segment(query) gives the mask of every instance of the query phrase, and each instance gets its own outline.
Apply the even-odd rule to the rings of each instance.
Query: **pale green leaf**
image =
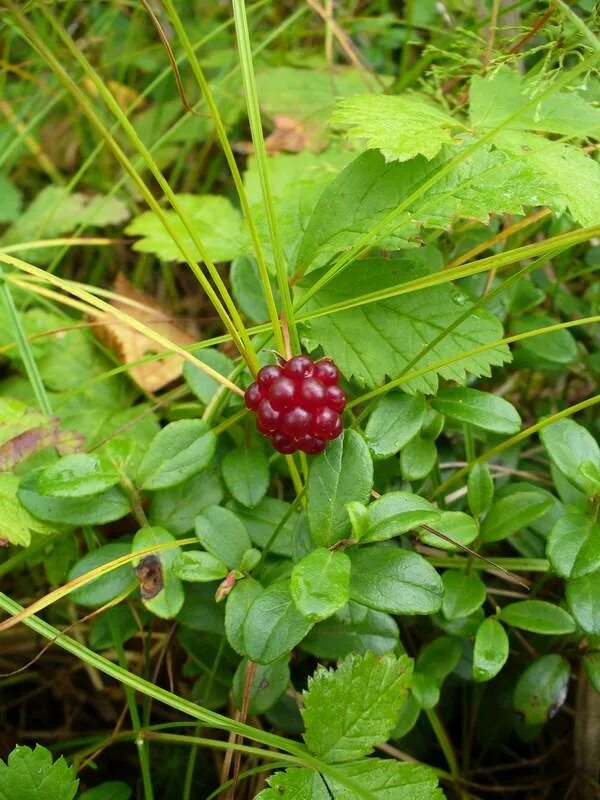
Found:
[[[26,547],[30,544],[32,531],[42,534],[49,534],[57,529],[54,525],[43,521],[33,516],[23,505],[18,498],[17,494],[19,487],[19,478],[9,473],[0,473],[0,537],[10,543]]]
[[[461,123],[422,97],[409,93],[401,95],[359,95],[338,101],[332,120],[333,127],[347,131],[348,138],[359,143],[365,149],[379,149],[387,161],[406,161],[420,154],[430,159],[437,155],[443,145],[452,142],[452,130],[464,127]]]
[[[79,782],[75,776],[75,770],[61,757],[53,762],[51,753],[44,747],[36,745],[34,750],[25,746],[17,746],[9,755],[6,763],[0,759],[0,800],[51,800],[72,800],[75,796]]]
[[[329,617],[345,605],[349,598],[349,591],[351,563],[347,555],[340,551],[332,551],[320,546],[307,555],[296,564],[292,571],[290,589],[297,608],[305,616],[313,621],[320,621]]]
[[[386,740],[394,724],[407,692],[412,666],[411,662],[405,655],[397,659],[390,655],[377,656],[368,652],[363,656],[349,655],[335,671],[319,667],[309,682],[304,697],[303,717],[306,729],[304,737],[307,746],[311,752],[329,762],[341,762],[353,760],[371,752],[375,745]]]

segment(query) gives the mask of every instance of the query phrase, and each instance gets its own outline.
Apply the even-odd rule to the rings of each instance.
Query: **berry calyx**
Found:
[[[315,362],[309,356],[299,355],[275,365],[264,366],[257,374],[256,382],[249,386],[244,397],[247,408],[256,414],[256,425],[259,432],[269,438],[277,451],[286,454],[291,454],[299,450],[311,455],[322,452],[329,441],[339,436],[343,429],[342,414],[346,401],[345,393],[339,385],[340,373],[331,359],[321,359]]]

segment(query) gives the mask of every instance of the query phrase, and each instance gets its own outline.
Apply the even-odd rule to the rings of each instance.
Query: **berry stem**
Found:
[[[290,334],[289,329],[285,315],[281,312],[280,317],[283,339],[285,361],[292,359],[292,349],[290,339]]]

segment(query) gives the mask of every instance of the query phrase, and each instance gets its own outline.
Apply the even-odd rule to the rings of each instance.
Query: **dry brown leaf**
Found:
[[[273,115],[274,129],[265,140],[265,146],[268,153],[273,154],[281,152],[301,152],[306,150],[317,153],[323,150],[326,145],[326,141],[322,134],[316,126],[312,126],[307,122],[291,115]],[[237,143],[235,147],[236,151],[248,155],[252,154],[254,150],[251,142],[242,141]]]
[[[178,345],[184,347],[195,342],[196,338],[176,324],[169,313],[150,296],[134,287],[123,274],[118,274],[113,289],[120,296],[135,301],[136,305],[114,299],[110,302],[114,308],[127,313]],[[143,334],[123,324],[107,312],[96,317],[98,324],[93,329],[97,338],[107,346],[123,364],[129,364],[138,360],[149,354],[162,352],[161,346]],[[181,376],[184,359],[176,353],[160,360],[133,367],[128,371],[132,378],[140,387],[150,392],[156,392]]]

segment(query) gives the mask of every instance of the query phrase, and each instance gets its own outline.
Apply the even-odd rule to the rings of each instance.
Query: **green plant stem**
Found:
[[[261,119],[245,5],[244,0],[232,0],[242,78],[245,92],[250,128],[269,231],[279,289],[281,296],[285,321],[289,331],[293,352],[300,352],[300,346],[292,301],[287,269],[268,172],[268,166]]]
[[[149,757],[149,747],[147,738],[140,735],[141,723],[134,690],[129,686],[123,686],[134,732],[136,735],[135,742],[140,762],[145,800],[153,800],[154,795],[153,791]],[[113,609],[109,609],[107,613],[107,620],[119,664],[127,670],[127,661],[120,634],[118,621],[113,613]]]
[[[0,293],[9,320],[12,325],[13,332],[19,353],[22,360],[30,383],[41,411],[49,416],[52,416],[52,408],[36,363],[35,358],[29,340],[24,330],[19,312],[16,308],[10,289],[4,277],[4,273],[0,265]]]
[[[197,263],[195,254],[179,237],[152,193],[119,145],[109,132],[82,90],[69,75],[60,62],[45,45],[25,16],[21,13],[12,0],[4,0],[32,46],[38,51],[76,100],[92,124],[106,141],[116,157],[137,186],[148,204],[156,214],[165,229],[175,242],[187,263],[211,301],[226,328],[230,333],[241,355],[245,357],[252,368],[257,368],[256,355],[235,306],[220,276],[191,223],[183,213],[179,202],[145,146],[135,130],[99,77],[68,35],[61,28],[46,7],[40,9],[95,85],[101,95],[147,163],[149,168],[182,221],[223,297],[224,305]]]
[[[179,38],[182,43],[191,68],[213,119],[218,139],[221,146],[231,173],[252,241],[262,285],[263,294],[274,333],[278,349],[283,353],[284,347],[284,339],[276,305],[270,281],[266,262],[258,231],[237,163],[226,132],[225,126],[215,102],[208,82],[201,67],[183,24],[175,8],[173,0],[162,0]]]

